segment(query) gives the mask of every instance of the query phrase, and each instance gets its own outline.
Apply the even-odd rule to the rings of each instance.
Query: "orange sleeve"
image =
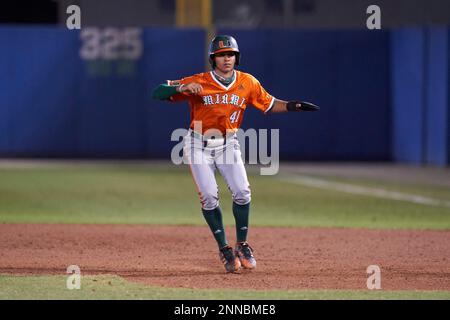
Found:
[[[181,92],[183,93],[177,93],[169,98],[169,101],[176,102],[184,101],[189,99],[190,95],[190,94],[186,92]],[[183,78],[180,80],[167,80],[167,84],[172,86],[185,84],[188,83],[193,82],[193,77],[185,77],[187,78]]]
[[[250,95],[249,103],[251,104],[257,109],[265,113],[269,111],[273,106],[275,98],[271,95],[265,90],[257,79],[253,77],[251,77],[252,81],[252,91]]]

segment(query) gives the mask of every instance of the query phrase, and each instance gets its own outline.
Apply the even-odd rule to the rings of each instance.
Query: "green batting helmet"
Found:
[[[214,56],[217,53],[230,51],[235,52],[236,59],[235,66],[239,65],[240,59],[240,53],[237,42],[232,36],[226,35],[218,35],[211,41],[209,51],[209,59],[210,63],[213,68],[215,67]]]

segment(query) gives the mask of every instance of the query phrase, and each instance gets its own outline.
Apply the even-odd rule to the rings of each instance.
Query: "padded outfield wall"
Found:
[[[118,28],[84,29],[80,32],[51,27],[0,27],[0,156],[12,157],[169,158],[173,143],[169,136],[175,128],[188,127],[189,111],[186,104],[172,104],[153,101],[150,94],[153,87],[167,79],[175,79],[205,70],[205,33],[201,30]],[[219,30],[237,37],[242,54],[241,69],[256,76],[270,93],[281,99],[302,99],[315,102],[323,108],[318,113],[263,115],[250,107],[245,114],[243,128],[280,128],[280,153],[282,159],[313,160],[389,160],[448,163],[448,124],[441,115],[448,116],[448,62],[447,29],[440,29],[439,34],[429,31],[431,38],[427,43],[428,57],[438,57],[447,64],[442,70],[436,61],[425,73],[432,82],[412,77],[408,73],[416,67],[415,59],[423,61],[420,50],[408,50],[420,39],[420,35],[405,40],[408,34],[400,31]],[[424,104],[440,106],[427,119],[431,132],[418,138],[417,130],[423,132],[422,124],[403,127],[410,117],[416,122]],[[416,158],[417,149],[423,148],[422,139],[427,139],[427,157]],[[435,118],[440,120],[439,126],[433,126]],[[428,94],[424,95],[417,88],[424,88]],[[435,131],[440,140],[433,139]]]

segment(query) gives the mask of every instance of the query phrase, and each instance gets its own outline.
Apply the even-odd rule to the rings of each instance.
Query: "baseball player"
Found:
[[[190,108],[191,121],[189,133],[184,139],[183,157],[189,160],[190,169],[199,194],[203,215],[213,234],[219,248],[219,256],[227,272],[236,272],[242,267],[246,269],[254,269],[257,264],[252,249],[247,241],[251,196],[251,192],[236,133],[242,123],[244,112],[249,104],[265,114],[283,112],[315,111],[320,108],[311,103],[299,101],[285,101],[277,99],[267,92],[256,78],[249,74],[235,69],[240,63],[240,53],[236,39],[227,35],[218,35],[211,42],[209,52],[209,60],[212,68],[210,72],[200,73],[177,80],[168,80],[166,84],[162,84],[153,90],[153,98],[175,102],[188,101]],[[222,175],[232,194],[233,204],[232,209],[236,224],[236,234],[237,242],[234,249],[228,244],[222,219],[222,214],[219,204],[217,183],[215,177],[216,169]],[[226,154],[228,161],[221,161]]]

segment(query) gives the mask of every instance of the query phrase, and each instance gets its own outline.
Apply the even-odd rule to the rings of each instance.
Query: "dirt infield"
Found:
[[[176,226],[93,225],[20,224],[0,224],[0,273],[13,274],[55,274],[64,275],[67,267],[73,264],[80,266],[82,274],[112,274],[122,276],[127,280],[168,287],[260,289],[366,289],[366,268],[370,265],[378,265],[381,269],[381,287],[388,290],[450,290],[450,231],[383,230],[310,228],[252,228],[249,233],[258,263],[257,270],[235,274],[226,274],[218,258],[216,246],[207,227]],[[232,241],[234,232],[231,227],[228,232]]]

